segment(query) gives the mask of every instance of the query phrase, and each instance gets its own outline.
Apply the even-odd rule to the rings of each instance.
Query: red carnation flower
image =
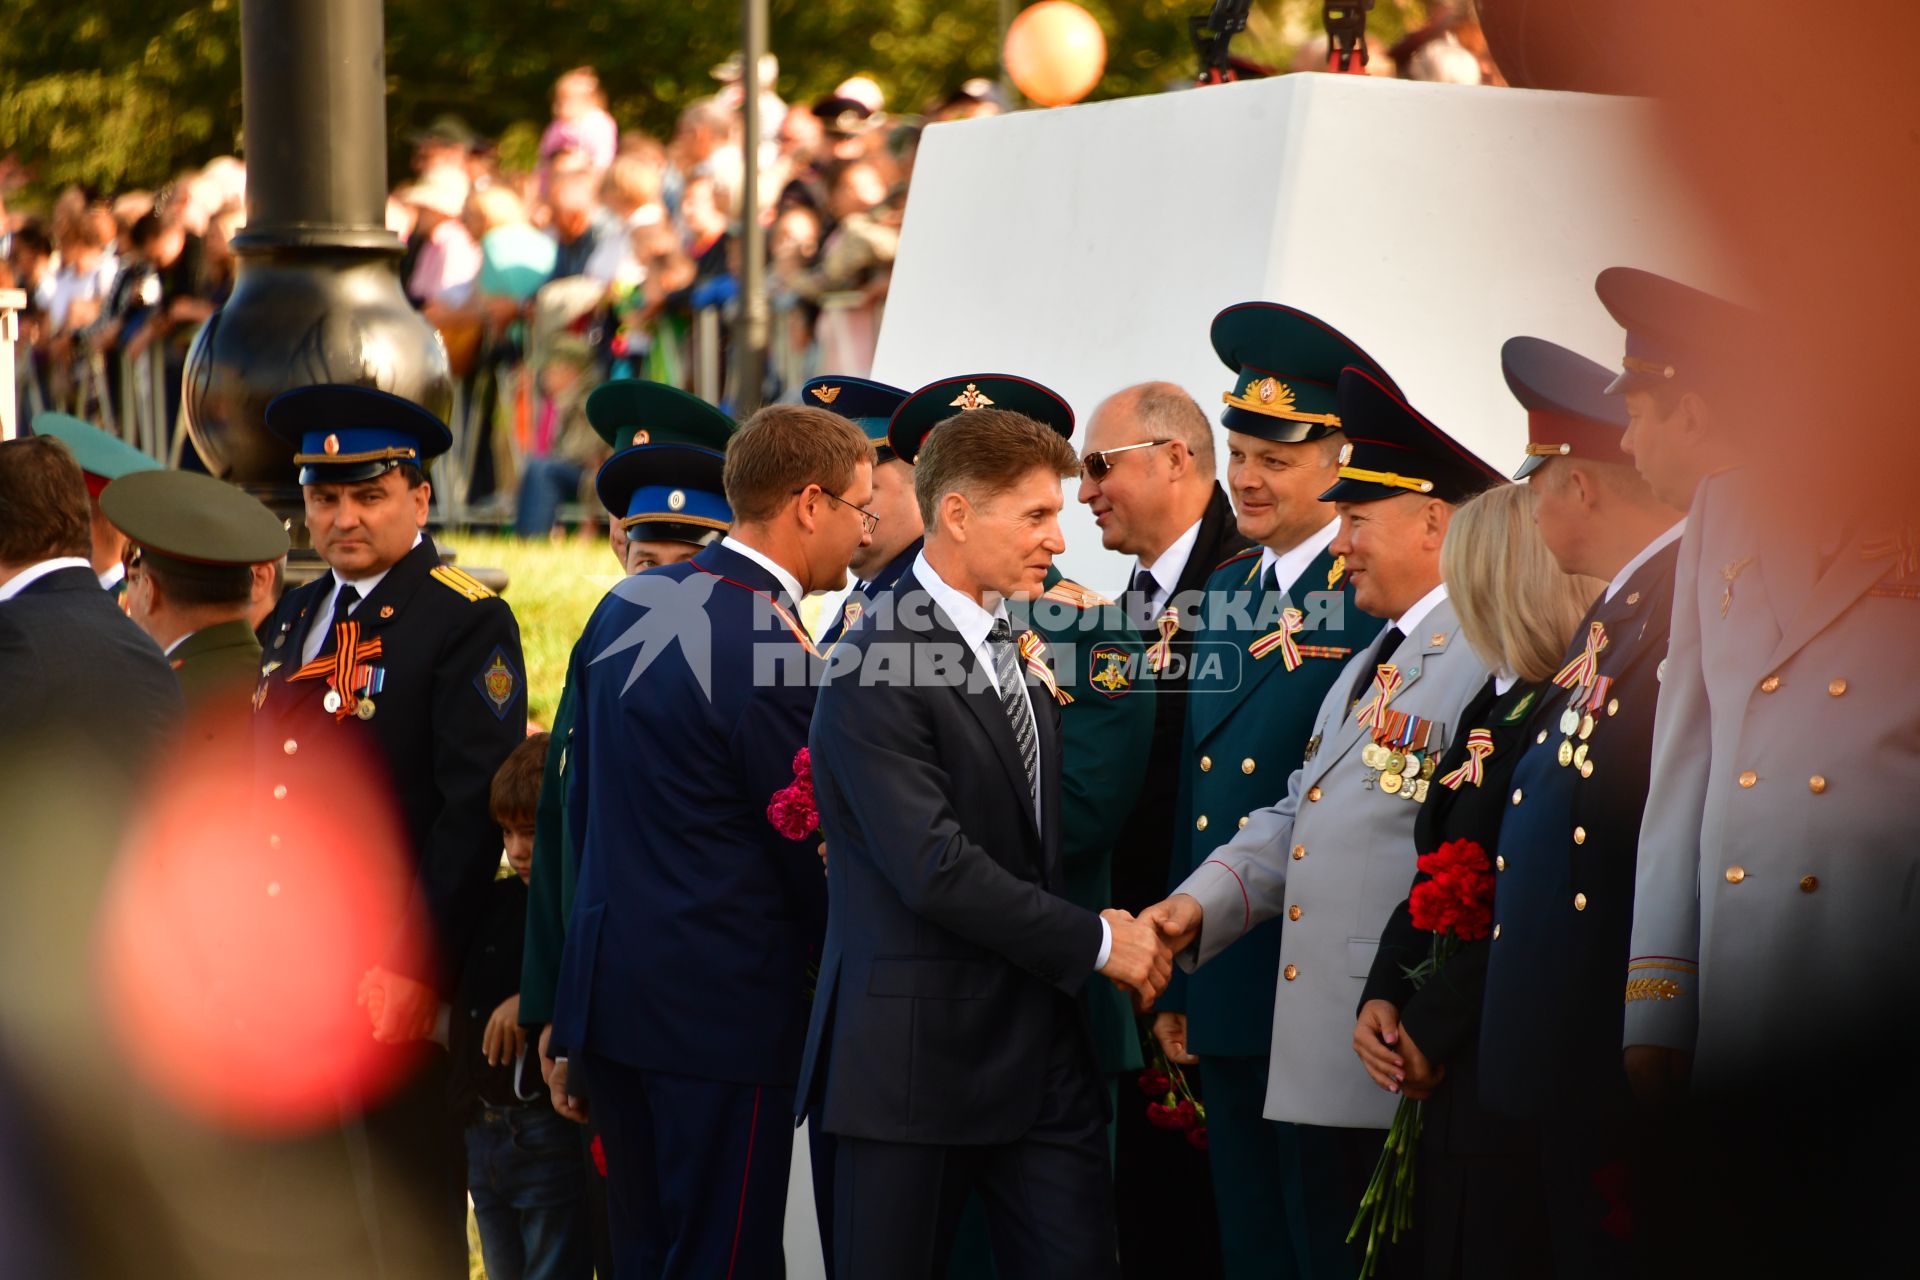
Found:
[[[1419,856],[1418,870],[1429,878],[1413,887],[1408,901],[1413,925],[1430,932],[1450,934],[1466,942],[1486,937],[1490,931],[1494,880],[1489,860],[1482,845],[1466,839],[1444,842],[1438,850]]]
[[[767,812],[770,823],[788,840],[801,840],[820,828],[815,798],[809,749],[801,748],[793,759],[794,781],[771,796]]]
[[[1191,1130],[1199,1124],[1198,1110],[1190,1099],[1182,1099],[1177,1104],[1174,1110],[1178,1127]]]
[[[1139,1075],[1137,1082],[1142,1094],[1150,1098],[1157,1098],[1169,1091],[1171,1087],[1171,1081],[1166,1074],[1154,1069],[1148,1069]]]
[[[1203,1124],[1186,1131],[1185,1138],[1189,1145],[1197,1149],[1206,1150],[1208,1146],[1207,1127]]]
[[[600,1135],[595,1134],[591,1140],[590,1149],[590,1154],[595,1167],[601,1177],[607,1177],[607,1166],[605,1152]]]
[[[1153,1127],[1164,1129],[1179,1129],[1183,1127],[1175,1109],[1158,1102],[1149,1104],[1146,1110],[1147,1119]]]

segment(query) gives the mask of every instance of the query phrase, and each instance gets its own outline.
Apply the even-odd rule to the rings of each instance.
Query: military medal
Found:
[[[1380,787],[1389,794],[1396,794],[1400,792],[1404,784],[1404,778],[1397,771],[1386,771],[1380,777]]]
[[[1729,563],[1721,568],[1720,573],[1725,586],[1720,606],[1720,616],[1725,619],[1729,614],[1733,600],[1733,592],[1735,581],[1754,562],[1754,557],[1748,556]]]
[[[1592,735],[1596,722],[1590,709],[1579,718],[1577,737],[1584,743]]]
[[[1559,765],[1563,767],[1568,766],[1572,761],[1575,753],[1572,739],[1564,739],[1559,746],[1556,757]]]
[[[1570,702],[1569,706],[1562,713],[1559,724],[1561,732],[1566,735],[1571,736],[1576,732],[1580,722],[1580,714]]]
[[[363,697],[359,699],[353,713],[362,721],[370,721],[375,715],[375,705],[372,699]]]
[[[343,701],[340,693],[335,690],[329,689],[322,698],[323,708],[329,713],[336,713],[340,711]]]

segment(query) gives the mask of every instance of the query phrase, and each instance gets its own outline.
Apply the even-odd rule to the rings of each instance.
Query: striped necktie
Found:
[[[1014,736],[1029,785],[1030,802],[1038,798],[1039,766],[1036,733],[1032,715],[1027,704],[1014,643],[1006,619],[995,619],[988,640],[993,659],[1001,706]]]

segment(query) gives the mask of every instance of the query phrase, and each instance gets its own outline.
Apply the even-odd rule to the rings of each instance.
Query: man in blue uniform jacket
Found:
[[[583,1056],[607,1159],[615,1266],[622,1277],[778,1275],[793,1128],[788,1124],[807,1010],[810,958],[823,929],[825,893],[816,833],[790,835],[775,825],[769,802],[794,783],[817,685],[817,657],[796,612],[809,592],[843,587],[849,556],[868,538],[873,448],[857,427],[817,408],[770,406],[729,439],[722,484],[735,521],[729,535],[688,561],[624,579],[597,608],[583,635],[568,813],[582,859],[553,1012],[550,1053]]]
[[[1540,339],[1517,337],[1504,344],[1501,361],[1509,386],[1528,412],[1529,442],[1517,478],[1531,478],[1542,536],[1564,570],[1609,581],[1572,642],[1539,732],[1514,768],[1512,796],[1497,848],[1494,918],[1480,1013],[1479,1090],[1483,1105],[1535,1122],[1538,1187],[1554,1245],[1555,1275],[1627,1275],[1623,1178],[1605,1175],[1625,1154],[1627,1088],[1618,1050],[1623,1018],[1619,976],[1627,956],[1641,811],[1647,791],[1653,722],[1672,609],[1673,570],[1684,517],[1657,497],[1620,449],[1627,416],[1620,398],[1604,394],[1611,374],[1593,361]]]
[[[996,1261],[1011,1274],[1081,1277],[1118,1275],[1105,1129],[1108,1114],[1080,992],[1097,969],[1151,997],[1164,985],[1171,959],[1155,937],[1123,912],[1093,913],[1060,897],[1060,729],[1052,676],[1029,634],[1011,635],[1004,598],[1038,594],[1059,541],[1060,479],[1077,470],[1073,451],[1049,428],[1009,409],[979,408],[941,426],[918,452],[914,483],[929,534],[923,555],[835,655],[835,678],[823,688],[811,735],[833,907],[801,1081],[801,1106],[820,1097],[825,1128],[837,1137],[835,1275],[842,1277],[929,1275],[947,1258],[961,1209],[976,1188],[983,1196]]]

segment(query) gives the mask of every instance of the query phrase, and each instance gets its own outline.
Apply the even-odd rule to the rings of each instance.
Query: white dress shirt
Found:
[[[1685,532],[1686,520],[1682,519],[1656,538],[1631,559],[1626,564],[1610,582],[1602,596],[1605,601],[1610,602],[1632,576],[1636,572],[1663,549],[1678,540]]]
[[[995,661],[987,641],[994,623],[1008,618],[1004,603],[998,603],[991,613],[976,599],[951,587],[930,564],[923,549],[915,559],[912,572],[933,601],[947,616],[996,691],[1000,693]],[[1110,956],[1112,941],[1110,924],[1101,918],[1102,939],[1095,965],[1096,971],[1104,967]],[[1038,736],[1030,692],[1023,679],[1019,686],[1037,744]],[[1033,803],[1037,827],[1043,820],[1037,788]]]
[[[1201,522],[1196,519],[1150,566],[1137,559],[1135,578],[1139,569],[1145,568],[1151,575],[1155,584],[1155,590],[1144,613],[1149,619],[1157,616],[1172,596],[1196,544]]]
[[[751,560],[772,574],[788,595],[792,603],[797,606],[807,593],[801,591],[799,581],[785,568],[758,549],[727,535],[721,539],[721,545]]]
[[[355,586],[359,593],[359,599],[349,610],[350,617],[392,570],[390,566],[378,572],[361,578],[343,579],[337,570],[332,571],[333,584],[314,607],[315,615],[302,643],[302,664],[313,661],[328,638],[329,622],[337,595],[343,584]],[[420,545],[424,536],[417,532],[409,550]]]
[[[1264,579],[1271,569],[1274,573],[1280,590],[1286,591],[1299,579],[1306,569],[1326,548],[1337,530],[1339,522],[1337,516],[1325,526],[1286,552],[1277,552],[1269,547],[1262,550],[1259,578]]]
[[[0,585],[0,603],[16,596],[35,581],[52,573],[69,568],[83,568],[92,573],[91,562],[87,558],[74,556],[54,558],[31,564],[5,583]]]
[[[124,562],[117,561],[105,572],[97,575],[99,583],[103,590],[111,591],[127,576]]]
[[[1405,637],[1412,637],[1416,628],[1436,607],[1449,597],[1445,583],[1440,583],[1417,601],[1398,618],[1390,620],[1389,627],[1397,627]],[[1382,654],[1383,659],[1391,656]]]

